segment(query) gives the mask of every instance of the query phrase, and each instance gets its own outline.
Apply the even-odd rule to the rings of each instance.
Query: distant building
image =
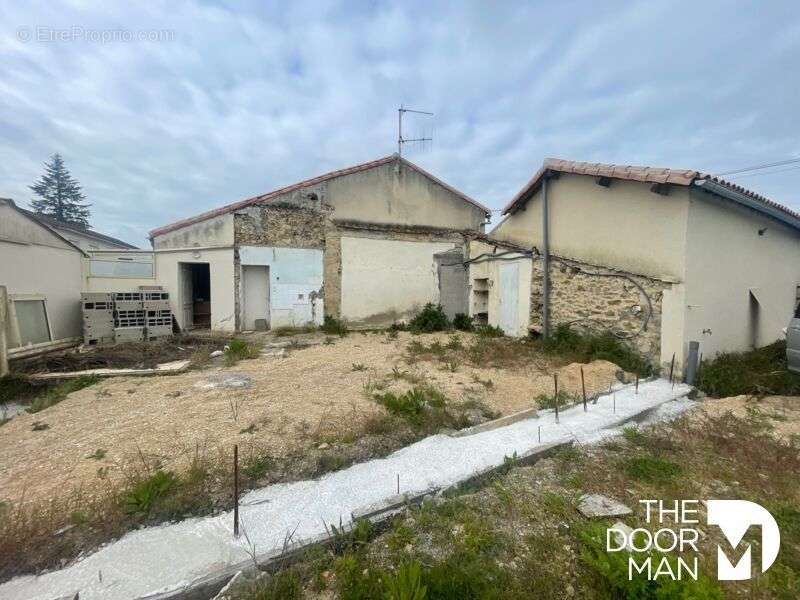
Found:
[[[137,249],[137,247],[121,240],[95,231],[89,228],[85,228],[75,224],[67,224],[59,221],[51,217],[33,212],[26,209],[18,208],[22,211],[42,222],[46,224],[64,237],[69,241],[83,250],[104,250],[127,249]]]
[[[83,283],[82,274],[82,263],[86,256],[80,248],[31,212],[17,207],[12,200],[0,198],[0,285],[6,286],[9,297],[6,333],[10,349],[43,344],[80,336],[82,331],[80,301]]]

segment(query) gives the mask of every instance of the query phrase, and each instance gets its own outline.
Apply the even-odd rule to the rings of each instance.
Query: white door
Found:
[[[499,266],[499,288],[498,292],[499,306],[499,316],[497,326],[501,328],[506,335],[517,335],[519,326],[518,321],[519,309],[518,311],[519,289],[519,264],[515,262],[511,263],[501,263]]]
[[[181,297],[180,299],[182,311],[183,324],[183,329],[187,330],[193,328],[193,289],[192,270],[190,265],[185,263],[179,263],[179,272]]]
[[[263,319],[267,328],[269,328],[269,266],[242,266],[243,310],[243,329],[248,330],[256,330],[256,320]]]

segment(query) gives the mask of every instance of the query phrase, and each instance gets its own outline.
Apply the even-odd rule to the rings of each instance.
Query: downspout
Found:
[[[549,215],[548,192],[548,171],[543,174],[542,189],[542,196],[543,200],[542,211],[542,241],[543,273],[542,294],[543,298],[542,311],[542,334],[544,338],[549,338],[549,294],[549,266],[550,262],[549,241]]]

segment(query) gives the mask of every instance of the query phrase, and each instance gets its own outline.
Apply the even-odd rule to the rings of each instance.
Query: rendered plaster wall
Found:
[[[269,321],[272,328],[284,326],[300,326],[310,323],[323,324],[324,304],[322,297],[323,251],[318,249],[285,248],[256,246],[241,246],[239,250],[239,259],[242,266],[255,265],[268,267],[269,279]]]
[[[400,320],[406,320],[421,309],[428,302],[439,303],[438,277],[434,254],[452,249],[458,243],[445,241],[416,241],[392,239],[381,239],[343,235],[341,239],[341,317],[353,326],[384,326]]]

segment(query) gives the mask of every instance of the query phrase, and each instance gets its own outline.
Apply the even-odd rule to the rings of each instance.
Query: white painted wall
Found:
[[[439,303],[438,276],[433,254],[453,249],[457,244],[450,242],[426,242],[349,237],[342,236],[341,243],[342,275],[341,280],[341,316],[352,325],[385,326],[397,320],[406,320],[428,302]]]
[[[9,294],[36,294],[45,296],[53,339],[59,339],[80,336],[82,332],[80,298],[82,284],[81,271],[82,253],[56,236],[48,229],[21,214],[5,202],[0,202],[0,285],[5,285]]]
[[[755,345],[762,346],[782,337],[782,328],[786,327],[792,315],[796,298],[796,288],[800,280],[800,233],[770,218],[707,193],[695,190],[691,197],[687,238],[687,248],[684,347],[692,340],[700,342],[700,350],[707,359],[721,351],[740,351],[752,347],[749,291],[753,290],[759,302],[759,317]]]
[[[251,246],[241,246],[239,252],[241,266],[260,265],[269,267],[270,327],[293,326],[301,326],[309,323],[322,324],[324,315],[323,300],[319,295],[323,285],[323,250]],[[244,289],[239,297],[245,298]]]
[[[235,331],[234,263],[232,247],[187,251],[156,251],[156,280],[170,295],[170,303],[173,313],[181,328],[185,327],[182,308],[182,295],[180,273],[180,263],[208,263],[210,274],[211,320],[211,329],[225,331]]]
[[[476,296],[473,292],[476,286],[476,280],[488,280],[488,325],[502,328],[506,335],[517,337],[527,336],[529,332],[531,291],[533,263],[531,258],[520,255],[517,260],[491,260],[481,259],[482,262],[471,263],[469,269],[469,297],[470,317],[477,313],[475,304]],[[471,242],[470,247],[470,260],[486,253],[492,253],[495,247],[481,242]],[[504,258],[513,258],[512,254]],[[514,315],[510,312],[513,307]],[[502,271],[506,272],[504,277]]]

